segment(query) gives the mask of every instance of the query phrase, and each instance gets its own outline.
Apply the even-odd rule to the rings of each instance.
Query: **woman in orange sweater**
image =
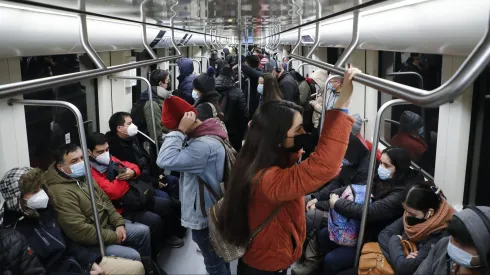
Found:
[[[352,79],[358,69],[348,69],[345,75],[345,81],[338,100],[333,109],[327,113],[320,139],[315,152],[306,160],[296,165],[302,145],[308,138],[302,126],[301,107],[287,101],[275,101],[266,103],[259,108],[252,120],[244,145],[234,165],[220,216],[220,232],[230,242],[237,245],[247,245],[252,232],[261,225],[272,212],[280,206],[279,212],[249,244],[247,252],[238,264],[238,274],[280,274],[300,258],[305,237],[305,203],[304,196],[316,190],[335,177],[345,155],[353,120],[347,113],[353,89]]]

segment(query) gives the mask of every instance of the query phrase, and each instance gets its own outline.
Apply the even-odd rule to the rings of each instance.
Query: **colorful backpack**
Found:
[[[360,225],[360,221],[347,218],[337,213],[334,209],[330,209],[328,218],[328,222],[329,236],[330,240],[342,246],[355,246],[357,243],[357,239]],[[350,186],[349,184],[340,197],[354,202],[358,204],[363,204],[365,199],[366,189],[366,185],[351,184]]]

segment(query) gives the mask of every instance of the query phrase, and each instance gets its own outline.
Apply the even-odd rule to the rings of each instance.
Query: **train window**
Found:
[[[26,106],[25,111],[30,162],[31,166],[47,169],[52,161],[52,151],[67,142],[79,143],[79,136],[75,117],[70,110],[65,108],[53,107],[42,107]],[[51,100],[67,101],[78,107],[83,116],[86,133],[98,130],[97,120],[97,88],[96,79],[91,79],[55,88],[48,89],[23,95],[25,99]],[[86,58],[75,54],[67,55],[24,57],[21,60],[21,72],[23,81],[77,72],[81,70],[92,69],[94,65]]]
[[[423,108],[410,104],[404,105],[394,106],[385,112],[381,129],[380,140],[387,146],[405,147],[409,150],[413,163],[424,171],[429,175],[433,177],[435,168],[439,108]],[[379,61],[379,73],[380,77],[386,78],[402,84],[427,90],[433,90],[441,85],[442,56],[414,53],[384,52],[380,50]],[[378,108],[386,102],[395,98],[384,93],[380,93],[378,104]]]

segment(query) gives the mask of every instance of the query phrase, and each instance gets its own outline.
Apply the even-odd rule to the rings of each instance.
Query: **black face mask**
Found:
[[[291,153],[295,153],[299,151],[301,149],[305,147],[310,141],[310,136],[307,134],[301,134],[294,136],[294,146],[293,144],[293,146],[289,148],[285,148],[286,151]],[[289,137],[289,138],[293,138],[293,137]]]
[[[412,226],[425,222],[426,220],[422,218],[422,219],[411,216],[407,216],[406,219],[407,224],[410,226]]]

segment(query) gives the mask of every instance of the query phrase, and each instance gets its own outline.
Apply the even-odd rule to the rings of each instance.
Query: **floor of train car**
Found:
[[[207,274],[204,264],[202,254],[197,251],[197,244],[192,239],[190,230],[189,229],[187,235],[185,238],[185,245],[181,248],[175,248],[165,247],[160,253],[158,257],[158,265],[162,268],[170,275],[180,275],[189,274],[202,275]],[[231,270],[231,274],[237,274],[237,261],[235,261],[230,264]],[[287,275],[291,274],[289,269]]]

